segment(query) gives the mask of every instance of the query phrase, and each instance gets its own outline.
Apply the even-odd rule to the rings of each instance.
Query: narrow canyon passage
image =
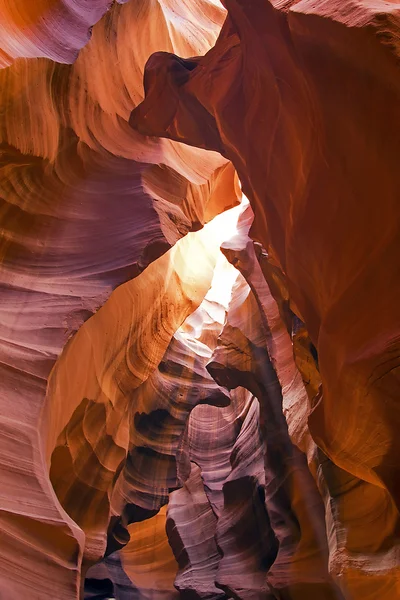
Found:
[[[400,600],[399,457],[400,174],[399,63],[400,3],[375,0],[0,0],[0,600]]]

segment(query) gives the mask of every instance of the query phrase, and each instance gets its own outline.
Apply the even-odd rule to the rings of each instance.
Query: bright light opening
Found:
[[[189,345],[199,353],[210,354],[210,349],[206,347],[202,348],[203,344],[198,343],[203,334],[203,330],[213,324],[222,331],[227,311],[231,300],[233,287],[239,275],[237,269],[229,263],[220,250],[222,244],[239,236],[246,238],[252,222],[253,216],[248,199],[243,194],[241,204],[217,216],[194,235],[201,235],[208,250],[215,248],[213,253],[216,260],[211,285],[201,304],[197,310],[188,317],[176,333],[174,337],[185,338],[185,343]],[[196,259],[191,251],[185,256],[188,261]],[[196,275],[193,271],[193,278],[195,281]]]

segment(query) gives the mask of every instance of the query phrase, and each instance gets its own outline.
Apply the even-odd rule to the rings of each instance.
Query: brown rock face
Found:
[[[285,276],[292,311],[304,321],[317,354],[322,388],[309,417],[310,432],[318,446],[329,497],[349,508],[334,511],[333,521],[337,528],[330,563],[332,571],[345,578],[344,589],[350,594],[392,598],[396,588],[398,479],[398,379],[397,374],[399,288],[397,280],[400,264],[398,237],[399,144],[398,9],[397,4],[357,2],[243,2],[234,0],[224,3],[229,12],[216,46],[205,56],[187,61],[161,52],[150,57],[145,74],[146,99],[131,115],[131,125],[143,132],[166,136],[197,146],[217,150],[233,161],[256,215],[251,235],[261,241]],[[299,427],[295,409],[287,407],[289,429]],[[353,524],[343,533],[344,512]],[[374,528],[365,536],[365,520]],[[159,111],[161,97],[168,110]]]
[[[0,600],[228,600],[395,600],[400,597],[398,357],[400,353],[399,136],[399,4],[377,0],[251,0],[116,0],[0,0]]]

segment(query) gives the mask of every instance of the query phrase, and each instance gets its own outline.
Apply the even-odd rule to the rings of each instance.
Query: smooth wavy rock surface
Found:
[[[328,467],[327,478],[335,498],[348,477],[347,501],[358,498],[369,517],[360,518],[352,543],[347,538],[347,552],[332,550],[331,569],[343,578],[343,590],[362,598],[363,594],[388,598],[398,593],[398,464],[399,447],[398,424],[399,287],[397,275],[400,267],[398,190],[400,185],[397,158],[399,154],[399,82],[398,59],[399,4],[395,2],[248,2],[225,0],[228,15],[215,47],[202,57],[186,60],[167,53],[155,53],[148,62],[145,75],[146,100],[131,114],[131,125],[142,133],[158,135],[219,151],[233,162],[256,215],[251,235],[262,243],[286,278],[291,308],[305,324],[317,357],[323,391],[316,396],[308,419],[313,439],[339,470],[333,474]],[[288,419],[298,427],[298,416],[289,410]],[[380,501],[384,508],[382,518],[375,519]],[[365,520],[371,529],[367,540],[364,535]],[[343,548],[343,539],[337,534],[337,544]],[[371,576],[364,581],[361,572]]]
[[[398,152],[398,73],[395,38],[389,34],[396,21],[396,3],[390,12],[387,3],[337,2],[333,11],[328,3],[294,2],[282,3],[279,10],[267,2],[246,3],[233,1],[226,3],[229,15],[215,47],[205,57],[186,61],[161,52],[150,58],[144,79],[148,98],[132,114],[131,123],[142,131],[221,151],[233,161],[256,214],[254,233],[266,247],[271,246],[287,276],[293,300],[317,346],[324,391],[323,399],[314,411],[311,423],[315,439],[344,466],[374,482],[392,488],[396,478],[384,464],[396,450],[395,428],[389,407],[390,384],[395,385],[397,337],[383,331],[397,331],[397,292],[376,294],[376,289],[385,290],[385,282],[393,281],[398,268],[397,226]],[[340,419],[340,405],[349,406],[349,397],[356,413],[358,404],[363,403],[362,419],[375,424],[371,436],[388,441],[377,454],[362,436],[363,424],[358,422],[359,435],[350,418]],[[339,417],[331,428],[328,416],[334,404]],[[159,112],[160,92],[170,111]],[[379,408],[381,393],[387,398],[387,409]],[[222,85],[212,85],[217,73]]]
[[[311,600],[395,600],[399,595],[399,441],[398,430],[399,282],[399,3],[380,0],[179,0],[0,0],[0,600]]]
[[[41,417],[48,375],[67,340],[102,306],[117,286],[131,280],[182,236],[237,202],[233,168],[217,155],[136,135],[126,124],[131,110],[142,97],[142,72],[147,57],[156,49],[175,50],[189,55],[207,50],[215,42],[225,11],[214,3],[200,2],[193,8],[198,25],[180,30],[176,10],[168,2],[113,4],[102,2],[17,2],[1,3],[0,45],[2,50],[0,113],[1,265],[1,477],[2,541],[0,550],[1,594],[6,598],[55,597],[53,582],[57,582],[57,598],[75,598],[80,590],[80,566],[85,539],[80,528],[61,507],[51,485],[40,451],[48,433]],[[72,444],[96,444],[96,439],[83,443],[81,436],[103,413],[100,405],[94,408],[89,397],[74,416],[79,419],[86,408],[86,422],[71,424],[66,432]],[[70,514],[76,517],[82,505],[88,510],[87,498],[83,494]],[[180,7],[182,20],[190,22],[191,6]],[[109,524],[100,519],[99,525],[104,539]],[[69,451],[61,456],[68,474]],[[110,469],[107,462],[100,469],[100,479]],[[95,538],[93,556],[97,556],[101,543]],[[117,451],[110,463],[115,465],[122,453]],[[122,60],[121,49],[129,46],[129,53]],[[70,483],[65,475],[62,488],[68,490]],[[156,167],[165,177],[165,183],[157,176]],[[89,44],[89,29],[96,21]],[[81,463],[79,469],[96,468]],[[133,37],[135,44],[122,41]]]

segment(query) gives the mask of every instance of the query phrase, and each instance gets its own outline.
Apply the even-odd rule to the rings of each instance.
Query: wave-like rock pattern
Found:
[[[193,598],[205,600],[224,598],[223,592],[216,587],[215,582],[219,559],[219,555],[215,537],[215,531],[217,519],[212,509],[204,489],[200,469],[197,465],[191,462],[191,473],[182,488],[172,493],[168,508],[167,531],[170,544],[174,550],[175,555],[179,568],[175,581],[175,585],[183,598]]]
[[[149,469],[157,453],[161,460],[155,460],[154,474],[167,484],[174,480],[172,458],[166,447],[160,454],[160,440],[155,440],[155,446],[140,445],[140,425],[135,414],[140,405],[134,393],[159,365],[175,332],[189,314],[200,304],[211,285],[220,244],[226,234],[220,224],[220,217],[198,232],[189,234],[158,260],[150,265],[140,276],[118,287],[99,311],[82,326],[66,347],[50,376],[46,403],[43,415],[43,431],[47,433],[47,461],[52,460],[52,481],[61,502],[68,512],[73,512],[74,518],[86,533],[86,547],[87,561],[101,557],[105,550],[105,528],[110,516],[110,496],[118,471],[128,449],[132,452],[134,460],[127,460],[126,475],[142,483],[144,494],[155,485],[140,479],[140,471],[135,473],[137,465],[143,461],[143,472]],[[128,419],[133,410],[133,425]],[[76,372],[73,379],[68,375],[72,371]],[[73,479],[69,485],[68,471]],[[70,461],[72,469],[65,468]],[[82,502],[76,502],[77,493]],[[157,407],[157,395],[154,400]]]
[[[292,444],[282,410],[288,399],[302,394],[305,402],[305,392],[300,376],[294,365],[289,337],[284,329],[277,307],[262,276],[251,241],[243,249],[235,250],[231,248],[223,250],[245,275],[252,291],[245,300],[233,305],[228,313],[227,321],[209,367],[210,371],[219,382],[232,387],[242,385],[254,393],[260,401],[260,425],[265,445],[265,502],[272,531],[279,544],[275,546],[276,556],[270,552],[267,578],[269,591],[300,598],[308,594],[326,598],[334,597],[334,591],[327,572],[328,556],[323,505],[315,484],[307,465],[306,457]]]
[[[395,2],[282,0],[218,1],[0,0],[0,196],[1,200],[0,463],[0,598],[119,600],[244,599],[392,600],[399,595],[397,383],[398,343],[398,106],[399,8]],[[253,242],[247,237],[253,214],[246,203],[209,223],[216,215],[238,204],[241,191],[235,168],[254,209]]]
[[[131,600],[135,598],[170,600],[176,600],[180,597],[174,586],[174,581],[178,567],[168,541],[166,530],[166,505],[156,515],[146,520],[129,525],[130,540],[121,552],[115,552],[88,570],[85,582],[85,598],[96,600],[106,600],[111,597],[117,600]]]
[[[389,598],[397,593],[397,564],[393,558],[396,553],[396,542],[393,535],[398,526],[398,514],[393,501],[386,490],[358,478],[335,465],[316,445],[310,435],[305,416],[309,412],[306,405],[293,398],[284,408],[291,437],[307,455],[310,468],[317,482],[326,507],[325,517],[330,555],[330,569],[340,583],[346,597]],[[318,355],[305,326],[287,306],[288,293],[286,280],[269,256],[263,252],[260,256],[260,263],[262,270],[279,308],[282,319],[291,335],[296,364],[302,376],[310,401],[310,407],[314,406],[321,396],[322,386],[318,365]],[[364,527],[365,522],[374,523],[373,529]],[[386,565],[385,574],[380,570]]]
[[[388,21],[396,23],[396,10],[357,1],[346,10],[340,1],[332,11],[325,2],[317,5],[306,2],[284,3],[286,11],[276,9],[269,3],[226,2],[230,14],[215,47],[204,57],[186,62],[170,55],[156,54],[149,60],[145,81],[148,97],[130,119],[140,130],[219,150],[233,160],[256,214],[254,234],[275,252],[289,280],[292,298],[306,323],[312,340],[317,344],[322,379],[325,386],[324,398],[314,411],[311,423],[315,439],[344,466],[368,480],[392,489],[396,478],[384,465],[396,447],[393,423],[379,407],[381,393],[390,398],[390,381],[395,385],[396,362],[390,357],[396,354],[396,338],[381,335],[382,330],[394,330],[397,322],[395,294],[381,293],[378,299],[372,290],[385,288],[385,281],[392,281],[399,263],[396,242],[398,172],[395,158],[398,154],[397,113],[399,90],[397,64],[390,44],[382,43],[382,34],[388,32],[386,42],[396,42],[389,34]],[[340,406],[348,406],[351,400],[355,413],[366,392],[368,401],[362,418],[374,424],[375,435],[388,441],[382,456],[360,435],[356,435],[348,417],[331,427],[324,416]],[[161,121],[153,92],[162,85],[164,103],[174,105],[172,120],[166,111]],[[212,86],[218,72],[219,80],[237,82],[235,87]],[[192,132],[191,123],[202,118],[208,123]],[[258,80],[259,95],[250,92]],[[322,224],[331,222],[330,236]],[[235,118],[239,112],[248,115],[246,119]],[[356,150],[347,152],[350,139]],[[365,143],[366,131],[374,144]],[[334,251],[339,239],[342,251]],[[363,447],[363,460],[356,461]],[[377,106],[385,107],[377,116]]]
[[[226,192],[218,196],[218,181],[236,177],[232,168],[217,155],[186,149],[183,145],[146,138],[133,132],[126,124],[131,110],[142,97],[142,71],[149,53],[160,48],[191,54],[205,51],[215,42],[225,11],[213,2],[199,2],[193,9],[199,24],[179,31],[179,21],[168,3],[93,3],[4,1],[1,6],[1,66],[11,65],[1,70],[0,153],[0,184],[2,205],[1,280],[1,358],[2,502],[1,589],[6,597],[54,597],[54,581],[58,581],[57,598],[75,598],[79,592],[80,564],[84,542],[82,531],[58,503],[44,466],[41,448],[48,435],[40,420],[48,375],[67,341],[105,302],[117,286],[134,278],[187,231],[197,229],[221,210],[238,202],[233,184],[223,183]],[[90,430],[105,414],[87,398],[65,433],[77,453],[79,446],[97,447],[105,442]],[[179,181],[180,195],[175,183],[159,187],[153,198],[144,173],[154,165],[167,172],[170,179]],[[80,458],[79,473],[96,468],[107,480],[109,464],[83,463]],[[75,498],[74,516],[88,504],[83,487]],[[68,472],[70,453],[57,449],[59,458]],[[186,21],[192,16],[190,6],[180,7],[180,17]],[[113,466],[122,459],[121,451],[117,449],[112,458]],[[88,521],[96,520],[96,515],[85,514]],[[64,490],[69,488],[68,480],[61,483]],[[89,29],[96,23],[89,42]],[[109,525],[100,519],[99,528]]]
[[[313,438],[337,468],[332,495],[348,493],[349,506],[357,496],[349,490],[360,486],[368,495],[368,540],[363,533],[360,519],[352,518],[356,543],[348,555],[332,550],[332,571],[342,579],[343,591],[357,595],[382,593],[389,600],[398,584],[397,508],[398,504],[398,413],[396,402],[398,387],[398,315],[399,287],[398,206],[399,172],[396,164],[399,148],[398,6],[384,2],[257,2],[225,1],[228,16],[215,47],[204,56],[187,60],[161,52],[150,57],[145,74],[146,99],[131,115],[131,125],[140,131],[179,140],[195,146],[217,150],[233,162],[256,215],[251,235],[258,238],[286,277],[292,309],[305,324],[317,356],[323,392],[317,395],[309,417],[303,409],[303,424],[307,416]],[[383,504],[385,517],[377,518],[379,499]],[[297,422],[296,414],[289,409],[288,421]],[[360,573],[369,574],[369,585]],[[159,111],[160,102],[170,110]]]
[[[246,599],[254,598],[268,598],[267,572],[275,560],[277,552],[277,541],[271,526],[265,503],[265,474],[264,469],[265,449],[260,427],[259,412],[259,403],[255,397],[250,396],[244,415],[243,423],[231,450],[230,461],[231,470],[223,485],[223,508],[218,521],[216,533],[218,546],[222,554],[217,576],[218,585],[230,596]]]
[[[12,63],[14,59],[22,57],[46,57],[61,63],[72,63],[77,57],[79,51],[89,40],[91,27],[99,20],[110,6],[110,0],[98,0],[88,3],[83,0],[40,0],[36,2],[2,0],[0,7],[0,38],[1,42],[0,57],[0,68],[4,68]],[[63,37],[59,36],[62,30]]]

